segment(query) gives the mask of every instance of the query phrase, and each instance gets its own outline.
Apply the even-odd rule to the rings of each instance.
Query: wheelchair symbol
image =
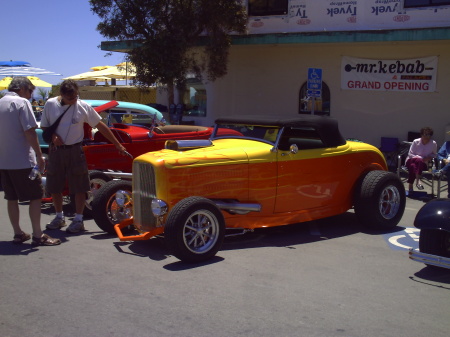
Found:
[[[315,79],[319,78],[319,75],[317,74],[315,69],[313,69],[313,71],[311,73],[310,77],[311,79]]]
[[[418,248],[419,237],[420,233],[420,229],[414,228],[406,228],[402,232],[393,233],[397,235],[388,234],[390,235],[385,235],[386,240],[392,249],[403,250],[415,249]],[[405,234],[398,234],[403,233]]]

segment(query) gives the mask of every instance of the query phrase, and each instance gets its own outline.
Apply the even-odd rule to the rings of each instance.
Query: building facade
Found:
[[[434,0],[360,0],[356,1],[306,0],[275,0],[259,1],[247,0],[246,4],[249,12],[248,36],[234,36],[229,58],[228,75],[214,82],[201,83],[192,78],[184,96],[178,98],[190,108],[183,120],[201,125],[212,125],[217,117],[224,115],[259,114],[293,117],[307,113],[329,115],[339,120],[340,128],[345,138],[356,138],[380,147],[380,137],[395,137],[401,141],[407,139],[408,131],[418,132],[423,126],[431,126],[435,132],[435,139],[440,146],[446,139],[446,131],[450,130],[449,106],[450,100],[450,1]],[[310,69],[321,70],[321,90],[310,90],[308,80]],[[166,104],[164,95],[158,95],[158,103]],[[119,50],[108,44],[107,50]]]

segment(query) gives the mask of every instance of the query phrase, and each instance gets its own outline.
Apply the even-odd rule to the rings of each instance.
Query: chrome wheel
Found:
[[[182,200],[178,203],[169,211],[164,230],[164,235],[166,244],[170,252],[179,259],[186,262],[197,262],[204,261],[214,256],[220,248],[223,242],[225,235],[225,221],[222,213],[215,203],[208,199],[202,197],[194,196]]]
[[[115,234],[114,225],[122,221],[123,220],[131,218],[133,214],[133,207],[131,189],[131,181],[113,180],[104,185],[95,196],[92,203],[93,211],[92,210],[93,217],[97,225],[103,230],[111,234]],[[120,191],[123,196],[119,204],[116,198],[116,193]]]
[[[111,195],[106,204],[105,212],[111,224],[115,224],[132,217],[132,208],[133,206],[131,197],[131,193],[128,191],[122,191],[127,197],[125,201],[120,205],[117,203],[115,195]]]
[[[391,172],[376,170],[367,173],[362,177],[356,186],[354,197],[354,204],[355,212],[360,222],[366,226],[378,230],[392,229],[399,223],[403,215],[406,203],[406,197],[403,184],[397,175]]]
[[[218,220],[213,213],[207,210],[200,210],[193,213],[187,220],[184,225],[184,233],[183,237],[185,245],[191,252],[198,254],[204,253],[210,250],[216,243],[218,239],[219,228],[219,224]]]
[[[101,171],[93,170],[94,171],[89,171],[90,187],[89,191],[86,194],[85,209],[85,213],[90,214],[92,211],[92,202],[95,196],[98,192],[101,187],[111,180],[111,178]]]
[[[92,201],[100,188],[108,181],[98,178],[95,179],[91,179],[90,182],[90,189],[87,193],[86,198],[86,203],[85,207],[89,209],[90,210],[92,210]]]
[[[397,214],[399,210],[401,203],[401,199],[399,190],[395,186],[391,185],[385,188],[382,192],[380,196],[379,203],[379,210],[381,215],[386,219],[390,219],[394,218]]]

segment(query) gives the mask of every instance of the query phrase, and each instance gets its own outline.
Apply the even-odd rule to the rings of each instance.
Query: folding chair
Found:
[[[408,170],[405,165],[406,158],[408,154],[409,149],[411,145],[411,143],[406,141],[402,141],[404,142],[400,143],[398,148],[397,155],[397,174],[402,180],[404,182],[408,179],[406,178],[402,178],[406,175],[404,174],[408,175]]]
[[[450,191],[448,189],[448,181],[447,177],[440,173],[441,168],[445,165],[442,161],[439,161],[437,166],[439,174],[435,174],[435,176],[437,183],[437,198],[441,198],[441,192],[445,194],[442,197],[447,197]]]
[[[379,149],[382,152],[385,157],[388,167],[389,171],[395,171],[395,170],[397,166],[397,158],[398,154],[399,142],[398,138],[382,137],[381,138],[381,145]]]

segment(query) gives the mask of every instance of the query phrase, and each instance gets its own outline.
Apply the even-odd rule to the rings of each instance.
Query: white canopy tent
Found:
[[[125,67],[121,64],[114,66],[100,66],[90,68],[94,71],[92,71],[70,76],[63,79],[84,80],[92,80],[101,81],[114,79],[119,80],[123,80],[134,79],[136,71],[134,66],[129,65]]]

